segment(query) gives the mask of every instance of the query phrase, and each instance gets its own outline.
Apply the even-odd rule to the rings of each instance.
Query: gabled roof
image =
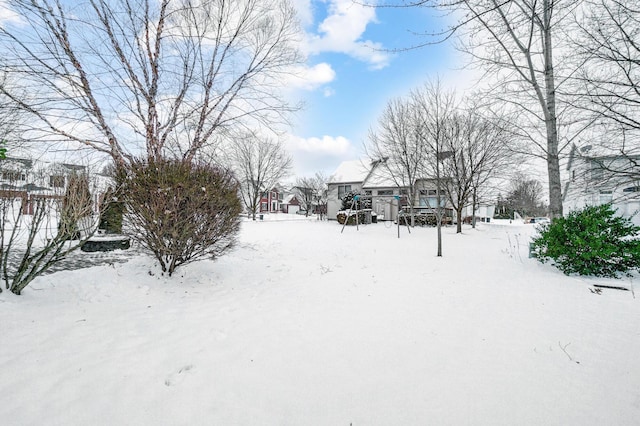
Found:
[[[357,182],[362,183],[362,188],[391,188],[399,186],[392,177],[385,166],[386,159],[372,161],[364,160],[356,160],[343,162],[332,176],[329,183],[353,183]]]
[[[291,193],[284,197],[282,204],[290,204],[293,200],[297,200],[297,195],[293,193]]]
[[[368,175],[371,169],[371,164],[364,160],[353,160],[351,161],[346,161],[340,164],[329,180],[329,183],[337,183],[364,182]]]
[[[24,158],[8,157],[6,157],[2,164],[3,168],[9,168],[12,166],[17,166],[17,164],[21,164],[23,168],[30,169],[33,167],[33,160],[28,159]]]
[[[385,164],[386,159],[382,159],[384,160],[379,160],[372,163],[372,167],[370,172],[363,183],[363,188],[382,188],[397,187],[398,185],[389,172]]]

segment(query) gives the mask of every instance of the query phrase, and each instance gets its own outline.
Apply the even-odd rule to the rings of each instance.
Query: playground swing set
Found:
[[[359,230],[359,209],[354,209],[354,207],[357,207],[357,202],[361,200],[371,200],[373,196],[369,195],[355,195],[352,200],[344,222],[341,231],[342,234],[354,210],[356,212],[355,217],[356,230]],[[383,200],[383,202],[387,202],[391,205],[393,205],[394,201],[397,203],[398,212],[397,223],[397,237],[400,238],[400,225],[401,221],[400,219],[405,217],[405,213],[403,209],[400,208],[400,201],[401,197],[398,195],[390,195],[386,196],[377,196],[380,198],[390,198],[389,202]],[[411,234],[411,230],[407,220],[405,218],[404,222],[406,226],[408,233]]]

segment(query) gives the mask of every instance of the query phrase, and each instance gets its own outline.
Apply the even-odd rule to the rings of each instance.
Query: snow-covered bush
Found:
[[[542,262],[552,260],[555,265],[566,274],[575,273],[581,275],[587,275],[607,277],[616,277],[621,273],[627,273],[631,270],[640,269],[640,239],[637,238],[640,227],[633,225],[629,219],[618,216],[609,204],[599,206],[588,206],[581,210],[572,212],[565,217],[555,219],[551,224],[543,225],[540,229],[540,234],[532,243],[533,255]]]
[[[361,199],[360,197],[362,194],[358,191],[350,191],[343,196],[341,200],[341,211],[354,210],[361,210],[365,208],[370,208],[370,201]],[[359,197],[354,200],[353,198],[357,196]]]
[[[153,253],[164,272],[171,276],[177,267],[204,258],[216,258],[232,247],[240,226],[241,201],[238,196],[237,182],[232,173],[225,169],[201,162],[190,163],[181,160],[159,159],[147,162],[137,160],[119,170],[117,180],[122,184],[121,200],[125,202],[126,208],[125,219],[133,233],[132,237]]]

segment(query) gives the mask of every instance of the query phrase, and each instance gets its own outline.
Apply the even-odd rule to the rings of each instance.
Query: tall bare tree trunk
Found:
[[[545,120],[547,136],[547,159],[549,198],[550,203],[549,206],[551,217],[560,217],[563,215],[562,196],[562,190],[559,159],[559,145],[557,124],[556,101],[556,89],[554,75],[552,35],[551,31],[550,0],[544,0],[544,8],[543,12],[544,26],[544,54],[545,66],[544,73],[545,77],[546,103]]]

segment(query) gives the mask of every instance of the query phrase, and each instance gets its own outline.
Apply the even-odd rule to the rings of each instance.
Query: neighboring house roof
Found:
[[[33,166],[33,160],[28,159],[11,157],[7,157],[2,164],[2,168],[7,168],[16,167],[27,169],[31,169]]]
[[[282,203],[285,204],[297,204],[298,202],[296,194],[290,194],[285,197],[284,198]]]
[[[336,183],[361,182],[363,188],[392,188],[398,186],[397,182],[393,179],[384,164],[386,159],[373,161],[363,160],[356,160],[343,162],[332,176],[330,183]]]
[[[396,181],[392,177],[384,163],[385,160],[380,160],[373,163],[372,164],[371,172],[369,174],[366,178],[362,185],[363,189],[372,188],[382,188],[397,187],[398,185]]]
[[[86,170],[86,166],[80,165],[71,164],[67,163],[59,163],[60,166],[69,170],[74,171],[84,171]]]
[[[332,175],[328,183],[357,182],[364,182],[368,175],[371,169],[371,164],[363,160],[354,160],[350,161],[346,161],[340,164],[333,175]]]

